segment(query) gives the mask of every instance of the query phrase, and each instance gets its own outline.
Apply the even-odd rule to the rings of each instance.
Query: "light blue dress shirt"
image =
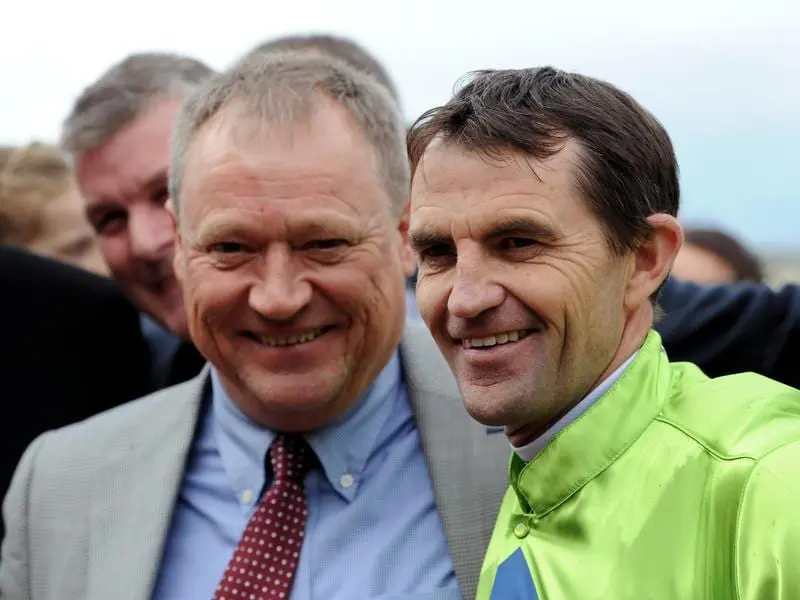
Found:
[[[404,384],[399,356],[395,356],[354,408],[342,420],[305,437],[322,465],[305,476],[308,513],[305,536],[290,600],[461,600],[441,521],[435,506],[432,484]],[[266,454],[276,434],[248,419],[227,396],[212,368],[211,401],[205,406],[190,454],[152,599],[157,600],[190,600],[211,598],[251,514],[269,483],[265,468]]]

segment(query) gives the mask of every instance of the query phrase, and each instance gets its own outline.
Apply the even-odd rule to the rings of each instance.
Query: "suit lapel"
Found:
[[[111,454],[96,477],[91,499],[89,554],[89,587],[87,597],[92,599],[143,600],[150,598],[181,483],[199,414],[208,375],[207,367],[196,379],[164,391],[161,403],[154,403],[151,419],[137,427],[132,427],[118,446],[120,450]]]
[[[510,452],[508,442],[501,430],[486,428],[471,419],[462,404],[456,383],[448,367],[426,330],[417,326],[408,326],[404,333],[401,352],[409,395],[416,417],[422,444],[428,463],[438,509],[442,519],[455,571],[465,600],[474,598],[482,560],[492,532],[501,500],[508,484],[507,467]]]

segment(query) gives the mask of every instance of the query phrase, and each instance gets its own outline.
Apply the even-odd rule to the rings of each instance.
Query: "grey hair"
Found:
[[[182,98],[189,95],[214,74],[214,70],[200,61],[184,56],[168,53],[138,53],[129,56],[120,62],[113,65],[79,95],[63,125],[60,145],[70,154],[78,154],[99,146],[111,138],[123,127],[137,118],[154,100],[164,98]]]
[[[193,140],[202,127],[226,106],[234,104],[239,112],[236,117],[254,118],[261,124],[283,126],[307,123],[322,98],[328,98],[345,108],[374,150],[377,172],[391,201],[393,215],[399,216],[407,204],[410,185],[409,167],[405,143],[405,128],[396,103],[387,89],[372,77],[333,57],[307,53],[279,52],[256,54],[212,78],[188,98],[183,104],[173,132],[171,165],[169,175],[169,190],[176,214],[180,213],[181,188],[188,155]]]

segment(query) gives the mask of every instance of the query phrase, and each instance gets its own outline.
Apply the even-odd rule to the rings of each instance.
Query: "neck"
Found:
[[[619,344],[611,360],[606,368],[583,395],[587,395],[605,380],[641,347],[653,323],[654,317],[654,306],[649,302],[644,306],[640,307],[632,313],[626,322]]]
[[[512,445],[518,448],[529,444],[549,430],[554,425],[584,398],[592,392],[627,360],[637,352],[646,338],[654,320],[654,307],[649,302],[644,306],[639,307],[627,317],[619,343],[610,361],[605,368],[582,393],[576,397],[547,423],[536,426],[532,424],[518,429],[512,432],[507,429],[506,433]]]

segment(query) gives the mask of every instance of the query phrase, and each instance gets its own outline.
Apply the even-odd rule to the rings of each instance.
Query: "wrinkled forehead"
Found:
[[[411,193],[411,228],[439,228],[493,226],[495,221],[519,221],[523,219],[533,219],[557,229],[561,220],[569,219],[582,202],[578,193],[574,175],[575,150],[566,147],[547,160],[539,160],[515,151],[486,153],[436,141],[426,151],[414,175]]]
[[[333,104],[321,104],[304,119],[286,121],[265,119],[244,111],[242,107],[234,103],[223,108],[199,128],[192,140],[185,166],[184,178],[206,174],[222,165],[235,165],[243,170],[267,179],[281,179],[280,174],[318,174],[346,181],[369,178],[376,181],[375,156],[370,145],[357,127],[353,124],[344,110]]]
[[[370,146],[343,126],[321,123],[319,128],[299,123],[293,132],[263,130],[261,135],[236,135],[234,128],[238,126],[220,119],[201,131],[185,168],[182,185],[182,227],[195,227],[210,214],[224,211],[227,219],[239,218],[234,213],[260,214],[262,220],[272,218],[283,220],[301,213],[337,214],[360,220],[389,217],[390,203],[387,193],[373,169],[373,157]]]

